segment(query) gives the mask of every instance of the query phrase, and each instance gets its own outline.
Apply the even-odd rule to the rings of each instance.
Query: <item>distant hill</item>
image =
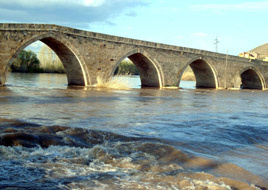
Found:
[[[260,46],[259,46],[256,48],[251,50],[250,53],[257,53],[258,57],[258,59],[265,59],[263,58],[268,57],[268,43],[264,44]]]

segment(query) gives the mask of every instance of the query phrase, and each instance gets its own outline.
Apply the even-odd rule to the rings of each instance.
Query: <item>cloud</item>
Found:
[[[21,10],[16,10],[8,9],[0,8],[0,15],[18,15],[19,17],[26,16],[27,16],[27,13],[25,11]]]
[[[208,11],[208,10],[216,12],[235,11],[253,12],[262,11],[267,11],[268,7],[268,1],[260,1],[256,2],[252,1],[250,2],[245,2],[237,4],[238,3],[228,4],[199,4],[195,5],[192,7],[194,10],[203,11]]]
[[[82,1],[85,6],[90,6],[97,7],[103,5],[105,2],[105,0],[84,0]],[[80,2],[76,0],[76,1],[73,2]]]
[[[131,13],[131,16],[135,16],[135,8],[147,5],[145,0],[37,0],[9,0],[7,1],[0,1],[0,22],[14,22],[33,23],[56,24],[81,28],[88,28],[93,22],[113,23],[113,18],[117,17],[118,15],[123,14]]]
[[[51,6],[64,5],[68,5],[72,6],[73,5],[77,5],[91,7],[97,7],[102,5],[107,1],[105,0],[37,0],[39,1],[33,0],[7,0],[9,1],[4,1],[0,3],[0,4],[5,5],[9,5],[14,4],[12,5],[17,5],[25,7],[44,7]]]
[[[135,11],[132,11],[126,14],[126,15],[130,17],[134,17],[138,15],[137,14]]]

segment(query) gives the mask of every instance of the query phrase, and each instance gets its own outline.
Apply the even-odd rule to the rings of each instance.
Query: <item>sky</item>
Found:
[[[0,23],[31,23],[54,24],[90,31],[154,42],[199,49],[211,51],[216,51],[215,39],[218,38],[218,52],[236,55],[242,52],[248,51],[268,42],[268,1],[262,0],[258,1],[254,0],[249,1],[245,0],[144,0],[0,0]],[[31,45],[34,49],[41,45],[38,43]]]

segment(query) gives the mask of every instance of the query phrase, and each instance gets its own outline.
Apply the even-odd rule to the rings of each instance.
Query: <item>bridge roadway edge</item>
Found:
[[[136,46],[140,48],[160,50],[167,51],[171,51],[176,54],[181,55],[187,54],[191,57],[199,57],[202,59],[212,60],[212,62],[219,61],[213,65],[223,65],[221,66],[216,66],[217,74],[219,78],[219,82],[218,89],[233,88],[239,88],[237,82],[233,82],[232,84],[226,86],[226,74],[224,75],[220,70],[224,67],[227,57],[228,66],[234,63],[237,64],[246,65],[238,68],[241,71],[244,67],[256,67],[256,71],[257,69],[263,77],[264,85],[264,89],[266,89],[266,84],[268,80],[268,72],[265,70],[268,70],[268,64],[265,62],[257,60],[250,60],[243,58],[231,55],[222,54],[209,51],[190,48],[171,45],[140,40],[122,37],[110,35],[82,30],[72,28],[63,26],[47,24],[27,24],[5,23],[0,23],[0,31],[23,31],[50,32],[61,33],[65,35],[70,35],[87,39],[98,40],[118,44],[118,43],[126,45]],[[233,72],[233,70],[231,74],[227,73],[231,78],[233,74],[234,75],[238,75],[239,71]],[[168,84],[163,84],[163,86],[171,86],[174,84],[170,83]],[[0,71],[0,76],[3,75],[3,71]],[[225,82],[222,82],[222,80],[225,76]],[[4,54],[0,54],[0,56]],[[187,63],[183,63],[184,65]],[[167,75],[166,73],[163,75]],[[163,77],[166,78],[166,76]]]

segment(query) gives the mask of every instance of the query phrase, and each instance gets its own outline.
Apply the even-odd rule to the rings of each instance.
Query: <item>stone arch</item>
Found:
[[[266,87],[265,81],[263,76],[262,75],[256,68],[252,67],[247,67],[240,71],[239,75],[241,79],[241,84],[240,88],[243,89],[255,89],[264,90]]]
[[[83,59],[71,44],[69,41],[60,36],[53,33],[47,33],[45,34],[37,35],[33,37],[30,39],[25,40],[25,42],[17,48],[10,59],[6,68],[7,69],[10,64],[12,64],[14,58],[16,58],[20,51],[21,51],[29,45],[37,41],[41,41],[51,48],[58,56],[62,62],[66,70],[67,79],[68,81],[68,85],[73,85],[86,86],[91,83],[90,82],[89,72],[88,71],[86,65],[83,60]]]
[[[196,80],[196,88],[213,88],[218,89],[219,83],[218,85],[218,80],[216,70],[213,65],[209,63],[210,62],[203,58],[195,58],[191,60],[183,67],[181,74],[180,72],[180,74],[179,79],[181,80],[183,74],[188,66],[190,66],[195,76]]]
[[[139,50],[141,49],[137,49],[129,52],[122,56],[116,63],[111,74],[112,75],[121,62],[126,58],[128,58],[134,63],[140,74],[141,83],[142,87],[163,87],[163,75],[161,67],[159,63],[155,60],[151,59],[149,54],[145,51]]]

